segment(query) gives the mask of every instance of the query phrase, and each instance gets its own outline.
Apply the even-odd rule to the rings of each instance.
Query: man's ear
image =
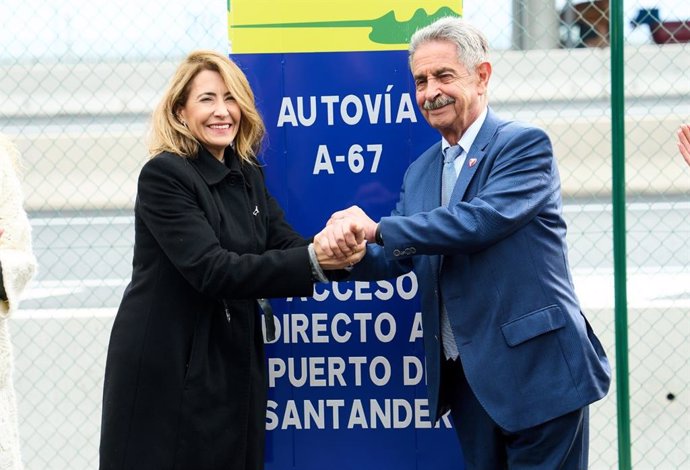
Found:
[[[491,76],[492,72],[492,65],[488,62],[482,62],[476,67],[477,75],[479,79],[479,87],[482,94],[485,94],[488,87],[489,80]]]

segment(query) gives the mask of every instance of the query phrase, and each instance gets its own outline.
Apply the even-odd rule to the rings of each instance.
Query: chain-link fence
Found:
[[[0,131],[16,141],[23,155],[25,193],[40,270],[19,313],[10,323],[16,355],[15,374],[24,460],[28,469],[84,469],[96,467],[104,357],[115,308],[130,275],[133,234],[131,210],[138,170],[145,160],[145,137],[148,115],[177,63],[187,51],[201,46],[226,52],[226,4],[217,0],[139,2],[95,0],[30,1],[4,0],[0,6]],[[690,4],[684,0],[649,2],[634,0],[625,3],[625,26],[625,160],[627,196],[627,264],[631,449],[634,469],[677,469],[690,465],[688,404],[690,368],[690,174],[675,147],[675,131],[682,122],[690,122],[690,26],[677,20],[690,20]],[[611,32],[609,1],[465,0],[464,16],[485,30],[494,48],[490,105],[501,115],[542,125],[551,136],[560,168],[574,281],[586,314],[615,360],[612,188]],[[616,382],[607,398],[593,406],[590,461],[592,469],[614,469],[618,463]]]
[[[226,3],[215,0],[176,1],[76,0],[44,1],[4,0],[0,4],[0,132],[12,137],[23,153],[25,198],[33,228],[34,249],[39,261],[39,273],[10,327],[15,347],[15,382],[18,396],[23,458],[27,469],[96,469],[105,353],[114,312],[131,273],[133,231],[132,208],[138,171],[146,158],[145,137],[149,115],[179,60],[191,49],[204,47],[227,53]]]

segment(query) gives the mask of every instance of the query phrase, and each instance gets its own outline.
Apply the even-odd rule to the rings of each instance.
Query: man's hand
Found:
[[[328,221],[326,227],[314,237],[314,247],[319,263],[324,270],[341,269],[345,267],[352,266],[363,258],[366,252],[366,242],[375,242],[375,236],[377,224],[358,206],[352,206],[347,209],[335,212]]]
[[[341,219],[336,222],[330,223],[320,232],[314,238],[314,247],[317,259],[322,269],[327,270],[341,269],[345,267],[352,266],[363,258],[366,251],[366,241],[364,237],[364,231],[359,223],[350,219]]]
[[[375,242],[375,236],[377,225],[377,223],[368,216],[362,209],[355,205],[343,210],[333,213],[327,224],[328,225],[334,224],[346,220],[350,220],[360,225],[364,233],[364,237],[367,241],[372,243]]]

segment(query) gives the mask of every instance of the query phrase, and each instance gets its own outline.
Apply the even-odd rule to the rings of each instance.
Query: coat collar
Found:
[[[481,153],[482,158],[486,148],[491,141],[501,121],[501,119],[492,111],[491,107],[488,107],[486,118],[476,137],[472,146],[470,152],[476,151]]]
[[[204,147],[200,147],[199,153],[196,158],[192,158],[189,160],[209,186],[217,184],[230,174],[233,173],[241,174],[240,162],[234,151],[231,147],[227,147],[225,151],[225,164],[221,163]]]

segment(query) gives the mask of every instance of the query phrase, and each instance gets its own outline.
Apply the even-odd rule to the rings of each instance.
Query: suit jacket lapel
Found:
[[[457,181],[450,199],[451,202],[456,202],[463,199],[470,182],[480,165],[486,153],[486,149],[497,129],[499,121],[490,108],[489,108],[484,122],[467,155],[460,172]]]
[[[465,160],[458,176],[458,178],[451,197],[451,202],[455,202],[458,200],[462,200],[469,184],[485,154],[484,149],[480,150],[476,149],[476,144],[473,144]]]

